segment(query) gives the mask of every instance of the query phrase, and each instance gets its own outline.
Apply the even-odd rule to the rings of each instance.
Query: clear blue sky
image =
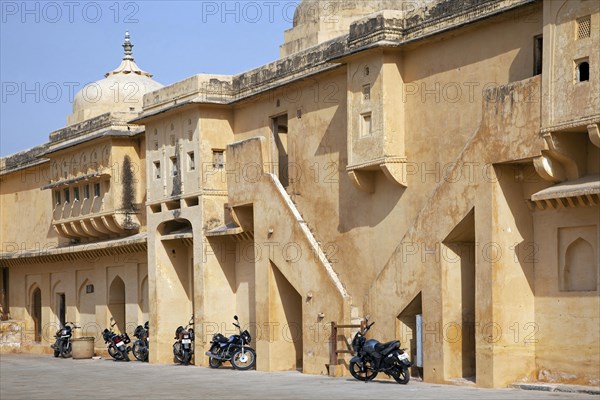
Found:
[[[297,0],[253,1],[33,1],[11,1],[1,0],[0,56],[0,79],[2,86],[0,105],[0,155],[5,156],[48,141],[49,133],[66,125],[66,116],[71,113],[70,86],[76,92],[86,84],[103,78],[103,74],[119,66],[123,53],[122,44],[125,30],[130,30],[135,60],[141,68],[154,74],[153,78],[166,86],[198,73],[236,74],[275,60],[279,57],[279,46],[283,41],[283,32],[291,27]]]

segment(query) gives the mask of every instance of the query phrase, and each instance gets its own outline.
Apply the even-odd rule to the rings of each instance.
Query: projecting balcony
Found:
[[[110,180],[98,180],[111,175],[99,175],[90,180],[71,179],[58,182],[48,185],[43,189],[53,189],[54,197],[57,201],[54,207],[52,225],[60,236],[71,239],[103,239],[128,235],[138,232],[141,224],[138,215],[139,206],[134,206],[124,209],[118,206],[110,189]],[[63,203],[57,200],[65,200]]]

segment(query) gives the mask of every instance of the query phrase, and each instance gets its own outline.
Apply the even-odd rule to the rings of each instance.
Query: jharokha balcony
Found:
[[[53,190],[53,216],[52,225],[60,236],[71,239],[102,239],[133,234],[138,232],[141,224],[138,211],[140,206],[131,202],[127,206],[123,207],[127,197],[126,190],[120,182],[111,182],[111,171],[102,171],[52,183],[42,188]],[[115,199],[115,192],[120,192],[121,198]]]
[[[51,191],[52,225],[59,236],[75,241],[95,241],[121,237],[137,234],[145,223],[142,204],[145,191],[143,175],[145,171],[138,151],[143,135],[143,128],[126,123],[136,113],[118,113],[110,112],[63,128],[50,134],[50,142],[45,150],[39,157],[44,157],[48,162],[48,175],[50,179],[47,185],[43,186],[42,190]]]

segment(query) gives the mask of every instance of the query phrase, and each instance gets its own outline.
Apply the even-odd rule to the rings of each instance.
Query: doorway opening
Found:
[[[117,275],[113,280],[110,286],[109,293],[109,298],[108,305],[109,311],[112,317],[116,323],[117,328],[120,333],[124,333],[126,328],[125,323],[125,285],[123,280]]]
[[[413,364],[411,368],[411,375],[416,376],[423,377],[422,350],[422,338],[418,336],[421,330],[417,328],[417,316],[422,315],[422,296],[420,292],[402,311],[397,318],[397,337],[399,337],[401,342],[401,347],[406,347],[409,352],[409,357]]]
[[[32,294],[31,305],[31,314],[34,324],[34,342],[41,342],[42,332],[42,318],[41,295],[41,291],[39,288],[35,288]]]
[[[446,366],[446,372],[447,378],[461,378],[476,381],[475,303],[476,296],[475,283],[476,262],[475,257],[475,225],[474,210],[473,208],[443,241],[446,251],[444,259],[445,277],[446,281],[444,285],[447,295],[447,300],[445,310],[445,322],[448,327],[445,331],[448,350],[448,362]]]
[[[57,293],[56,296],[56,304],[57,316],[61,327],[64,327],[66,322],[66,309],[65,294],[63,293]]]
[[[272,370],[294,370],[302,371],[303,365],[303,338],[302,315],[302,297],[280,271],[275,264],[271,263],[271,272],[269,282],[270,297],[272,300],[270,303],[270,319],[272,323],[277,323],[282,327],[280,335],[276,334],[272,339],[275,343],[276,353],[278,356],[276,360],[272,359],[271,362],[274,363]]]
[[[288,120],[287,113],[273,118],[272,119],[273,143],[273,158],[277,164],[276,171],[274,171],[278,176],[281,183],[285,189],[289,186],[288,152]]]

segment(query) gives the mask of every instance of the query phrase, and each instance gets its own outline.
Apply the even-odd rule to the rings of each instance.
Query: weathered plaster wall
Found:
[[[107,327],[111,316],[109,288],[117,276],[125,283],[124,303],[125,311],[124,319],[125,325],[120,327],[131,335],[136,326],[144,323],[143,303],[148,301],[143,296],[142,284],[147,276],[147,259],[145,253],[131,253],[101,257],[91,256],[87,259],[41,264],[20,265],[10,269],[10,280],[11,294],[10,311],[13,319],[24,321],[22,347],[27,351],[50,353],[49,345],[54,342],[54,335],[59,325],[56,293],[64,293],[66,304],[66,321],[74,322],[83,328],[74,332],[75,337],[84,336],[96,336],[95,348],[99,351],[105,348],[101,335],[102,330]],[[35,342],[34,323],[32,317],[32,295],[35,288],[41,289],[42,333],[41,342]],[[89,284],[93,285],[93,293],[86,293],[86,288]]]
[[[535,259],[536,263],[535,278],[535,325],[528,330],[529,340],[535,340],[537,379],[552,382],[558,381],[585,384],[598,385],[600,377],[597,361],[600,355],[600,338],[597,333],[600,308],[598,299],[600,266],[599,256],[600,240],[598,217],[600,211],[599,206],[574,209],[564,209],[537,211],[533,214],[535,231]],[[564,272],[565,254],[569,245],[581,236],[592,248],[593,264],[584,266],[596,273],[596,289],[583,291],[579,290],[568,291],[563,286]],[[560,353],[572,354],[569,358],[559,357]],[[593,282],[594,276],[586,278]]]

